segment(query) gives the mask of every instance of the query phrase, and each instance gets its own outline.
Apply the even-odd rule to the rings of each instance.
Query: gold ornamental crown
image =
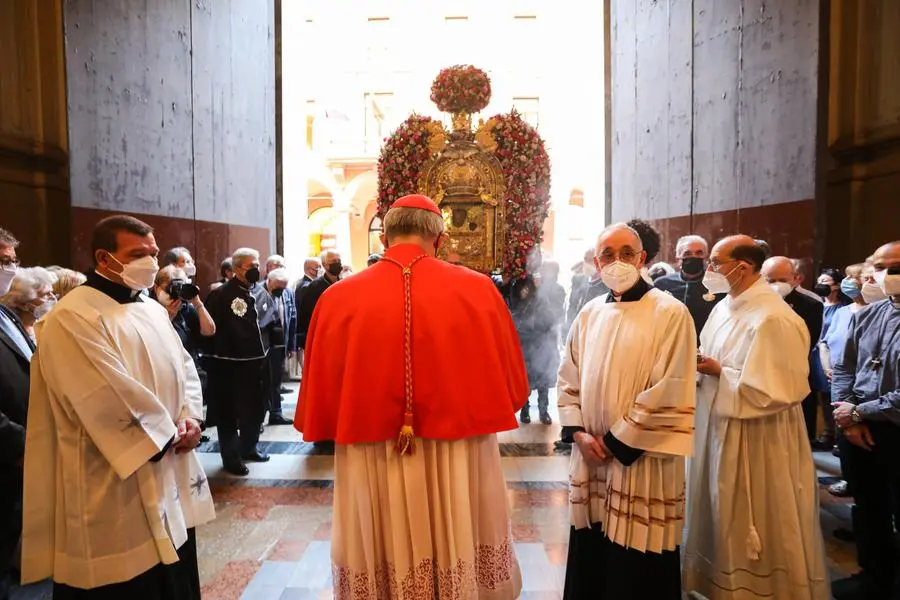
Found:
[[[441,183],[445,196],[476,196],[484,186],[478,169],[473,163],[460,158],[445,171]]]

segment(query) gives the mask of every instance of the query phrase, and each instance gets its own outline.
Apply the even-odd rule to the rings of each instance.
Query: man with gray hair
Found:
[[[284,417],[282,411],[282,381],[287,349],[291,343],[290,339],[293,335],[291,319],[296,323],[296,315],[290,315],[293,305],[289,308],[285,297],[291,292],[288,288],[289,276],[285,268],[276,268],[268,271],[265,284],[254,286],[252,291],[259,308],[259,326],[264,340],[268,342],[269,349],[263,375],[263,387],[269,413],[268,425],[285,425],[293,423]],[[271,258],[267,262],[267,270],[279,263]]]
[[[211,393],[208,405],[207,423],[218,426],[220,452],[225,470],[236,475],[245,476],[250,472],[243,461],[266,462],[270,458],[257,447],[260,430],[268,402],[263,390],[263,375],[268,373],[266,360],[268,348],[259,325],[259,307],[251,289],[260,280],[259,253],[254,249],[242,248],[235,251],[232,257],[233,278],[209,294],[206,306],[216,325],[216,333],[210,339],[204,356],[209,366],[210,388]]]
[[[308,334],[306,363],[295,424],[307,441],[336,440],[332,556],[336,600],[377,596],[380,590],[410,589],[414,598],[460,597],[511,600],[520,596],[521,577],[510,537],[509,512],[496,432],[517,428],[514,414],[528,397],[528,382],[516,332],[508,309],[488,276],[434,258],[446,238],[440,209],[427,197],[418,195],[399,198],[385,216],[382,238],[386,251],[381,261],[322,293]]]
[[[173,265],[184,270],[185,274],[192,279],[196,276],[197,270],[195,262],[189,250],[184,247],[176,247],[169,250],[163,257],[162,266]]]
[[[725,297],[725,294],[712,294],[703,286],[702,279],[706,269],[709,250],[707,241],[699,235],[685,235],[676,242],[676,256],[679,272],[658,278],[654,283],[655,287],[671,295],[687,306],[693,320],[697,334],[701,332],[714,306]]]
[[[297,305],[294,291],[287,283],[278,301],[282,312],[284,340],[283,350],[284,356],[281,360],[281,367],[277,390],[279,394],[285,394],[291,391],[284,386],[285,363],[287,358],[293,358],[297,350]],[[272,272],[279,270],[279,282],[282,277],[287,278],[289,284],[289,275],[285,258],[280,255],[276,254],[269,257],[266,262],[266,269],[267,279]],[[280,397],[278,403],[280,407]]]
[[[303,289],[302,297],[298,299],[297,310],[297,345],[301,348],[305,347],[308,332],[315,307],[325,290],[341,279],[341,275],[343,271],[343,266],[340,253],[335,250],[324,250],[320,256],[320,262],[324,270],[323,274]]]

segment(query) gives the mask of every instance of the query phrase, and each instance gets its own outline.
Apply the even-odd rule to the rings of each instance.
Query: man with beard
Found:
[[[654,282],[655,287],[670,294],[687,306],[693,320],[698,336],[702,330],[713,308],[726,294],[715,295],[710,293],[702,283],[703,275],[706,269],[708,254],[708,244],[705,239],[697,235],[689,235],[678,239],[676,246],[676,255],[679,272],[674,274],[661,277]]]

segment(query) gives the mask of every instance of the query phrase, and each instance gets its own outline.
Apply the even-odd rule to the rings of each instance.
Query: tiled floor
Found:
[[[318,600],[331,598],[330,544],[333,458],[302,442],[291,426],[268,427],[262,437],[273,459],[268,463],[248,465],[251,471],[249,478],[235,478],[222,471],[215,442],[203,446],[201,458],[211,482],[217,508],[217,520],[198,530],[200,572],[204,600]],[[553,446],[560,428],[533,424],[500,435],[503,468],[509,487],[508,495],[516,550],[523,573],[523,600],[560,600],[569,531],[566,482],[568,457]],[[831,534],[836,527],[849,527],[849,506],[822,491],[822,524],[826,537],[829,565],[835,577],[853,572],[855,561],[852,545],[835,539]],[[837,460],[825,453],[816,456],[822,477],[837,473]],[[50,598],[45,585],[17,591],[13,599]],[[294,395],[285,395],[287,414],[294,410]]]

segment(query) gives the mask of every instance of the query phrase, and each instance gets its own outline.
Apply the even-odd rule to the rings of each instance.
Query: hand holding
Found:
[[[193,451],[199,445],[201,434],[201,428],[199,423],[191,417],[180,420],[176,423],[178,430],[176,437],[177,440],[173,445],[176,454]]]
[[[609,458],[610,454],[601,441],[586,432],[579,432],[575,434],[574,439],[587,463],[593,467],[600,467]]]
[[[708,356],[702,356],[697,365],[697,369],[701,374],[719,377],[721,374],[721,365],[714,359]]]
[[[835,422],[840,428],[850,428],[855,424],[852,418],[852,415],[855,405],[848,402],[838,402],[833,405],[833,414]]]

